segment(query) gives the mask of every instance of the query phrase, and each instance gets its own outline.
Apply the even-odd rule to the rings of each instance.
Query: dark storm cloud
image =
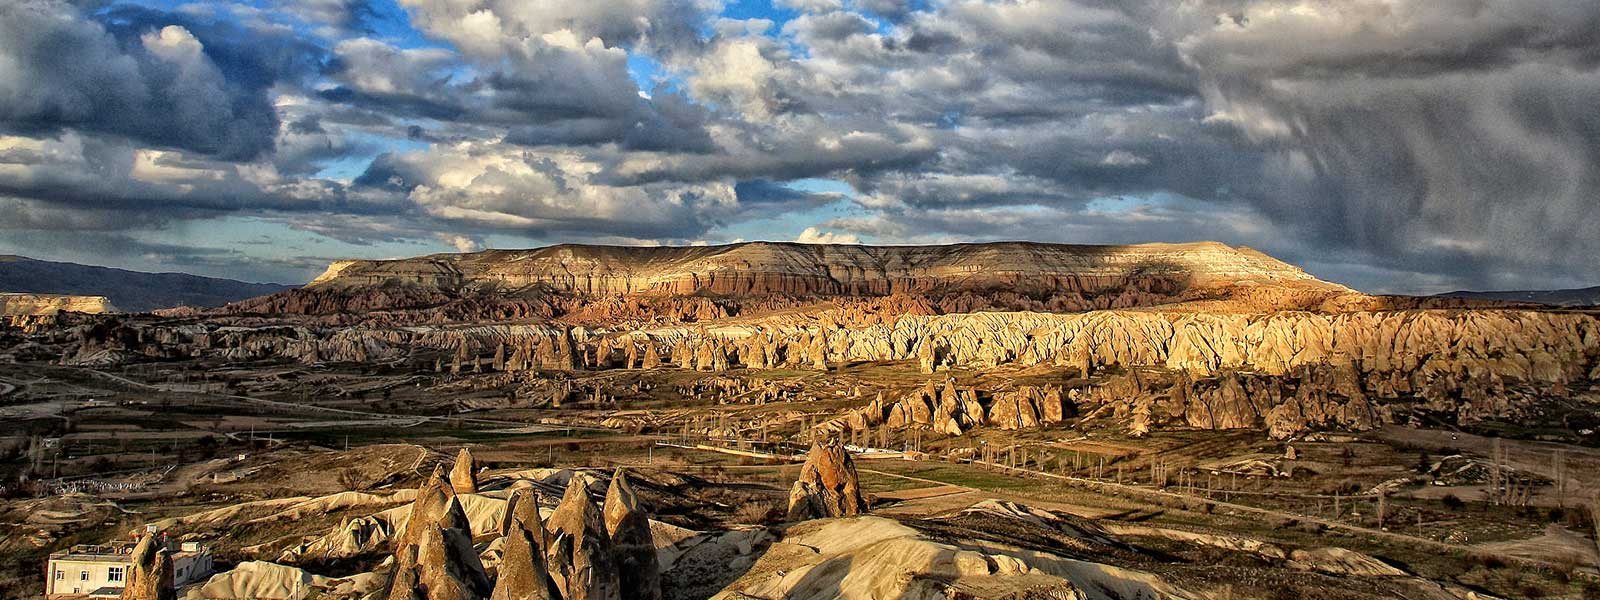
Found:
[[[1250,3],[1234,8],[1239,19],[1215,22],[1186,33],[1176,44],[1200,74],[1211,121],[1237,129],[1253,148],[1270,148],[1264,179],[1274,183],[1277,192],[1246,197],[1276,221],[1301,225],[1318,236],[1312,244],[1366,250],[1376,263],[1393,261],[1455,275],[1473,285],[1510,286],[1531,284],[1530,274],[1600,276],[1600,270],[1583,258],[1600,250],[1592,232],[1600,222],[1594,209],[1600,196],[1600,114],[1581,99],[1600,92],[1599,46],[1600,5],[1590,2],[1538,0],[1529,2],[1409,3],[1394,8],[1375,2],[1312,4],[1294,12],[1277,3]]]
[[[128,7],[112,8],[90,21],[72,5],[46,1],[27,1],[0,5],[0,64],[8,65],[0,75],[0,129],[31,135],[47,135],[65,128],[124,136],[152,146],[180,149],[227,159],[249,159],[271,151],[278,122],[266,92],[274,82],[303,66],[308,48],[274,35],[247,31],[232,26],[197,23],[190,19]]]
[[[434,44],[376,34],[398,24],[395,6],[363,0],[285,0],[268,8],[199,4],[168,12],[125,5],[78,5],[33,1],[0,5],[0,192],[13,231],[117,229],[243,213],[281,219],[300,231],[352,243],[476,243],[490,233],[630,242],[713,240],[740,223],[849,203],[851,215],[810,230],[887,242],[1025,238],[1090,242],[1215,239],[1255,247],[1366,288],[1527,287],[1600,281],[1600,237],[1600,112],[1590,107],[1600,88],[1600,3],[1575,0],[1345,0],[1051,0],[781,0],[787,22],[722,19],[720,0],[401,0],[412,26]],[[784,183],[801,178],[834,178],[854,187],[854,198],[798,192]],[[640,64],[659,79],[641,84]]]

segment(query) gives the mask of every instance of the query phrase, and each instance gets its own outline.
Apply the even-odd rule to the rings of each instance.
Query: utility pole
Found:
[[[1378,529],[1383,530],[1387,514],[1387,490],[1380,490],[1378,494]]]

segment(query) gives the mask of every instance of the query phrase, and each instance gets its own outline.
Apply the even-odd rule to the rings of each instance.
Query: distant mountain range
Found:
[[[118,309],[136,312],[180,306],[213,307],[236,301],[291,289],[295,286],[267,283],[252,283],[178,273],[149,273],[72,263],[45,261],[18,256],[0,255],[0,292],[104,296]]]
[[[1461,298],[1518,302],[1526,302],[1558,306],[1589,306],[1600,305],[1600,286],[1576,289],[1521,291],[1456,291],[1438,295],[1438,297]]]

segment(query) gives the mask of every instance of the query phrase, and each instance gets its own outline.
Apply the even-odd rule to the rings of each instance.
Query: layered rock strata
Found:
[[[374,287],[399,283],[435,289],[490,288],[535,288],[589,295],[608,295],[653,292],[675,295],[712,294],[738,296],[771,295],[820,295],[873,296],[955,290],[1010,289],[1022,294],[1067,291],[1102,293],[1109,291],[1170,294],[1192,286],[1298,282],[1338,288],[1321,282],[1297,268],[1247,248],[1234,248],[1215,242],[1113,246],[1082,246],[1017,242],[920,246],[818,245],[756,242],[712,247],[623,247],[566,245],[528,250],[495,250],[466,254],[445,254],[398,260],[335,262],[307,288]]]
[[[22,316],[52,315],[64,312],[95,314],[113,313],[120,312],[105,296],[91,296],[29,293],[0,293],[0,317]]]

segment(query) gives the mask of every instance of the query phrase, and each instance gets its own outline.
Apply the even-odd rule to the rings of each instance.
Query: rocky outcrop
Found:
[[[1150,368],[1186,373],[1197,383],[1195,402],[1178,401],[1185,426],[1205,428],[1268,427],[1287,435],[1303,422],[1312,428],[1378,423],[1381,405],[1400,399],[1424,401],[1418,405],[1461,422],[1505,416],[1539,393],[1562,397],[1576,384],[1594,381],[1600,371],[1600,320],[1589,314],[1517,310],[1422,310],[1340,313],[1200,314],[1175,311],[1102,311],[1079,314],[985,313],[954,315],[907,315],[852,327],[838,311],[790,315],[694,328],[660,327],[617,335],[644,341],[640,367],[659,368],[662,350],[679,366],[717,371],[745,368],[804,368],[867,361],[913,361],[934,354],[933,367],[1050,366],[1072,374],[1094,374]],[[136,360],[212,356],[226,360],[291,359],[306,361],[394,362],[422,357],[457,375],[499,370],[502,354],[505,371],[582,368],[580,357],[591,356],[602,336],[584,328],[542,324],[399,328],[223,327],[211,323],[151,324],[119,317],[74,316],[64,359],[73,364],[115,364]],[[882,417],[895,427],[916,426],[952,434],[971,429],[960,414],[981,424],[990,418],[931,395],[889,406]],[[1327,400],[1289,388],[1274,396],[1271,389],[1252,390],[1252,377],[1235,383],[1214,378],[1230,371],[1298,380],[1306,368],[1317,374],[1338,372],[1341,389]],[[1163,423],[1161,398],[1151,396],[1127,407],[1134,421]],[[1000,422],[1031,427],[1027,407],[1006,400]],[[1047,400],[1036,410],[1039,423],[1051,422],[1055,403]]]
[[[437,467],[417,496],[401,534],[395,541],[394,565],[386,599],[391,600],[464,600],[485,598],[493,591],[478,554],[473,547],[471,524],[448,483],[443,480]]]
[[[1080,396],[1090,412],[1128,419],[1129,432],[1136,436],[1148,433],[1153,427],[1173,426],[1212,430],[1229,429],[1265,429],[1272,438],[1284,439],[1319,430],[1363,431],[1391,421],[1389,414],[1370,398],[1350,364],[1341,366],[1303,367],[1286,376],[1228,371],[1213,377],[1194,378],[1182,373],[1170,376],[1133,372],[1107,379],[1103,384],[1086,389]],[[1498,416],[1514,416],[1513,411]]]
[[[120,597],[123,600],[175,600],[174,569],[171,555],[159,536],[147,535],[141,539],[129,556],[130,567],[126,576],[127,582]]]
[[[619,600],[621,596],[621,583],[602,513],[589,498],[585,478],[581,475],[574,475],[567,485],[562,500],[547,522],[549,541],[546,554],[548,572],[565,600]]]
[[[638,497],[623,469],[618,468],[613,476],[607,492],[603,510],[604,523],[611,542],[615,564],[619,574],[621,598],[643,600],[660,600],[662,596],[661,583],[656,551],[647,514],[641,508]]]
[[[1061,422],[1072,410],[1064,404],[1063,397],[1058,387],[1019,386],[1015,391],[997,393],[990,407],[987,422],[1001,429],[1011,430],[1036,428],[1048,424]]]
[[[797,480],[791,489],[787,517],[790,521],[856,515],[866,511],[866,504],[860,490],[858,475],[853,461],[841,442],[832,439],[814,442]]]
[[[474,456],[468,447],[463,447],[458,453],[450,474],[450,485],[458,493],[476,494],[478,490],[477,483],[477,473],[478,467]]]
[[[560,594],[550,577],[546,560],[547,545],[546,534],[539,512],[537,494],[525,489],[515,491],[508,501],[503,533],[502,556],[497,568],[497,576],[490,600],[561,600]]]
[[[52,315],[64,312],[94,314],[121,312],[104,296],[85,296],[50,294],[20,293],[0,293],[0,317],[19,316]]]

